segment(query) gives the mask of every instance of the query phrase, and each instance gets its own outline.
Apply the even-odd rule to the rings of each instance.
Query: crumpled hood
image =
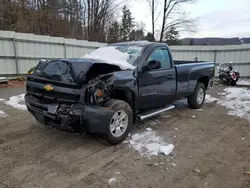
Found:
[[[90,53],[83,56],[83,58],[86,58],[96,60],[107,63],[107,64],[119,66],[121,70],[126,70],[131,69],[129,70],[135,69],[135,66],[134,66],[129,63],[128,62],[130,55],[127,53],[123,53],[116,49],[112,46],[105,46],[107,47],[102,47],[97,49]]]
[[[119,71],[120,69],[118,66],[106,64],[100,60],[96,60],[84,58],[78,58],[72,59],[74,58],[71,59],[59,59],[45,62],[37,66],[35,71],[33,75],[52,80],[67,83],[75,83],[79,84],[84,82],[85,80],[86,82],[86,77],[88,72],[91,68],[92,67],[97,64],[102,64],[103,68],[100,68],[103,70],[95,70],[92,72],[95,72],[100,71],[102,75],[103,74],[107,73],[105,71],[106,67],[109,68],[109,66],[112,66],[115,71]]]

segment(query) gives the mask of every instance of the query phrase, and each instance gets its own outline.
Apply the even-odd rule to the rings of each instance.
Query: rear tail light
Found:
[[[233,79],[234,80],[236,80],[237,77],[235,73],[232,73],[231,76]]]

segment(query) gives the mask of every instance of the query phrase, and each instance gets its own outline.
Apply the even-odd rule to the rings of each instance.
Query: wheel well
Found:
[[[113,90],[112,92],[111,90],[110,96],[111,98],[116,99],[122,100],[128,103],[131,107],[131,108],[133,107],[132,103],[132,99],[131,96],[122,90]]]
[[[209,81],[209,77],[207,76],[206,76],[199,78],[198,81],[199,82],[204,84],[206,88],[207,89]]]

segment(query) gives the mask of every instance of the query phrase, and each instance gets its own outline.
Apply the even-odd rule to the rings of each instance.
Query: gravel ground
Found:
[[[0,105],[0,110],[4,111],[8,116],[0,119],[0,188],[32,188],[36,187],[57,188],[110,187],[143,187],[200,188],[204,187],[219,188],[250,188],[250,176],[243,174],[250,169],[250,126],[247,119],[227,115],[227,109],[214,102],[205,104],[202,110],[191,110],[182,102],[175,110],[139,123],[132,134],[145,132],[145,127],[149,127],[167,143],[173,143],[175,148],[172,154],[168,156],[161,155],[155,156],[147,156],[137,151],[126,142],[116,146],[108,146],[89,136],[60,131],[51,127],[38,124],[32,116],[25,110],[19,110],[7,105],[2,101]],[[7,99],[11,96],[23,93],[25,88],[6,88],[0,90],[0,98]],[[219,97],[218,93],[222,92],[222,87],[217,86],[209,93],[214,97]]]

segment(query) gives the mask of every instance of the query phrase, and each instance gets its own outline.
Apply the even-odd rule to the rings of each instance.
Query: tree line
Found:
[[[144,0],[149,3],[151,12],[148,13],[152,15],[152,32],[145,32],[145,23],[137,23],[130,10],[125,4],[127,0],[43,0],[0,0],[0,30],[10,30],[18,32],[31,33],[42,35],[47,35],[59,37],[73,38],[85,40],[111,43],[120,41],[139,40],[155,41],[156,37],[155,35],[156,9],[160,0]],[[189,29],[191,26],[192,20],[187,20],[182,16],[170,21],[168,19],[172,14],[176,14],[175,9],[178,8],[179,2],[183,3],[194,0],[165,0],[161,2],[164,4],[162,29],[160,36],[160,42],[165,41],[170,44],[177,44],[180,30],[184,28]],[[122,7],[121,17],[117,19],[117,14]]]

